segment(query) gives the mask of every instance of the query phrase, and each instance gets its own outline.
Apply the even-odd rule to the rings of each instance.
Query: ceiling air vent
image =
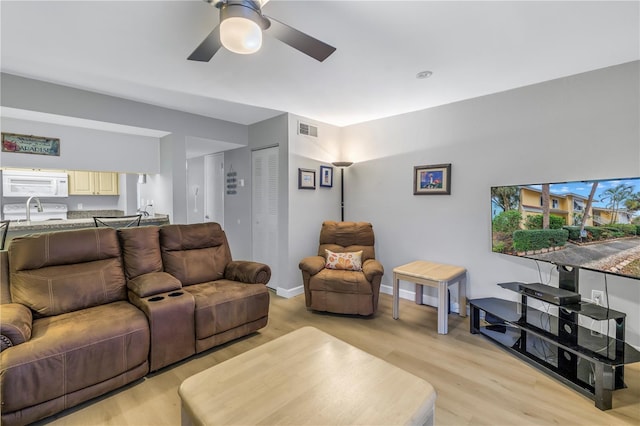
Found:
[[[314,137],[318,138],[318,128],[315,126],[299,121],[298,122],[298,134]]]

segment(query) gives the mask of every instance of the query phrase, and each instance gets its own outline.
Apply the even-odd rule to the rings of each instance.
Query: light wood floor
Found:
[[[429,381],[437,390],[436,417],[437,425],[634,425],[640,425],[640,363],[626,367],[625,374],[628,388],[614,391],[613,410],[599,411],[593,401],[559,383],[514,357],[479,335],[469,334],[469,318],[461,318],[454,314],[449,315],[449,335],[438,335],[436,331],[437,313],[435,308],[415,305],[412,301],[400,300],[400,320],[393,320],[391,314],[392,296],[381,295],[379,311],[373,318],[364,318],[313,313],[305,308],[303,296],[286,299],[272,295],[269,325],[258,333],[214,349],[167,368],[129,386],[48,419],[39,424],[66,425],[175,425],[180,424],[180,403],[176,389],[185,378],[300,327],[311,325]]]

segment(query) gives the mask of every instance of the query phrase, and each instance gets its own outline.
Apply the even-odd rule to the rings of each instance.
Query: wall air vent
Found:
[[[315,126],[299,121],[298,122],[298,134],[314,137],[318,138],[318,128]]]

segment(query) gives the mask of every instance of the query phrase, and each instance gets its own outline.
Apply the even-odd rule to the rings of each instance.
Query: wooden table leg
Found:
[[[467,315],[466,310],[466,305],[467,301],[466,294],[466,273],[458,280],[458,294],[459,312],[459,316],[464,317]]]
[[[422,305],[423,303],[423,285],[416,283],[415,286],[415,303],[419,305]]]

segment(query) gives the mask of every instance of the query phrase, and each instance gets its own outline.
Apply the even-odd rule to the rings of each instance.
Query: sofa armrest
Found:
[[[177,290],[182,288],[182,284],[177,278],[165,272],[151,272],[136,277],[127,281],[127,285],[128,289],[139,297],[141,298],[157,294]]]
[[[30,340],[32,328],[32,314],[30,309],[23,305],[15,303],[3,304],[0,308],[0,351],[12,346],[15,346]]]
[[[382,276],[384,273],[384,269],[382,265],[378,260],[372,259],[368,259],[363,263],[362,268],[366,278],[370,282],[372,282],[375,276]]]
[[[269,266],[262,263],[250,261],[230,261],[225,268],[224,278],[230,280],[246,283],[255,284],[266,284],[269,282],[271,275],[271,271]]]
[[[303,272],[307,272],[310,276],[315,275],[325,268],[326,261],[323,256],[310,256],[300,260],[299,267]]]

